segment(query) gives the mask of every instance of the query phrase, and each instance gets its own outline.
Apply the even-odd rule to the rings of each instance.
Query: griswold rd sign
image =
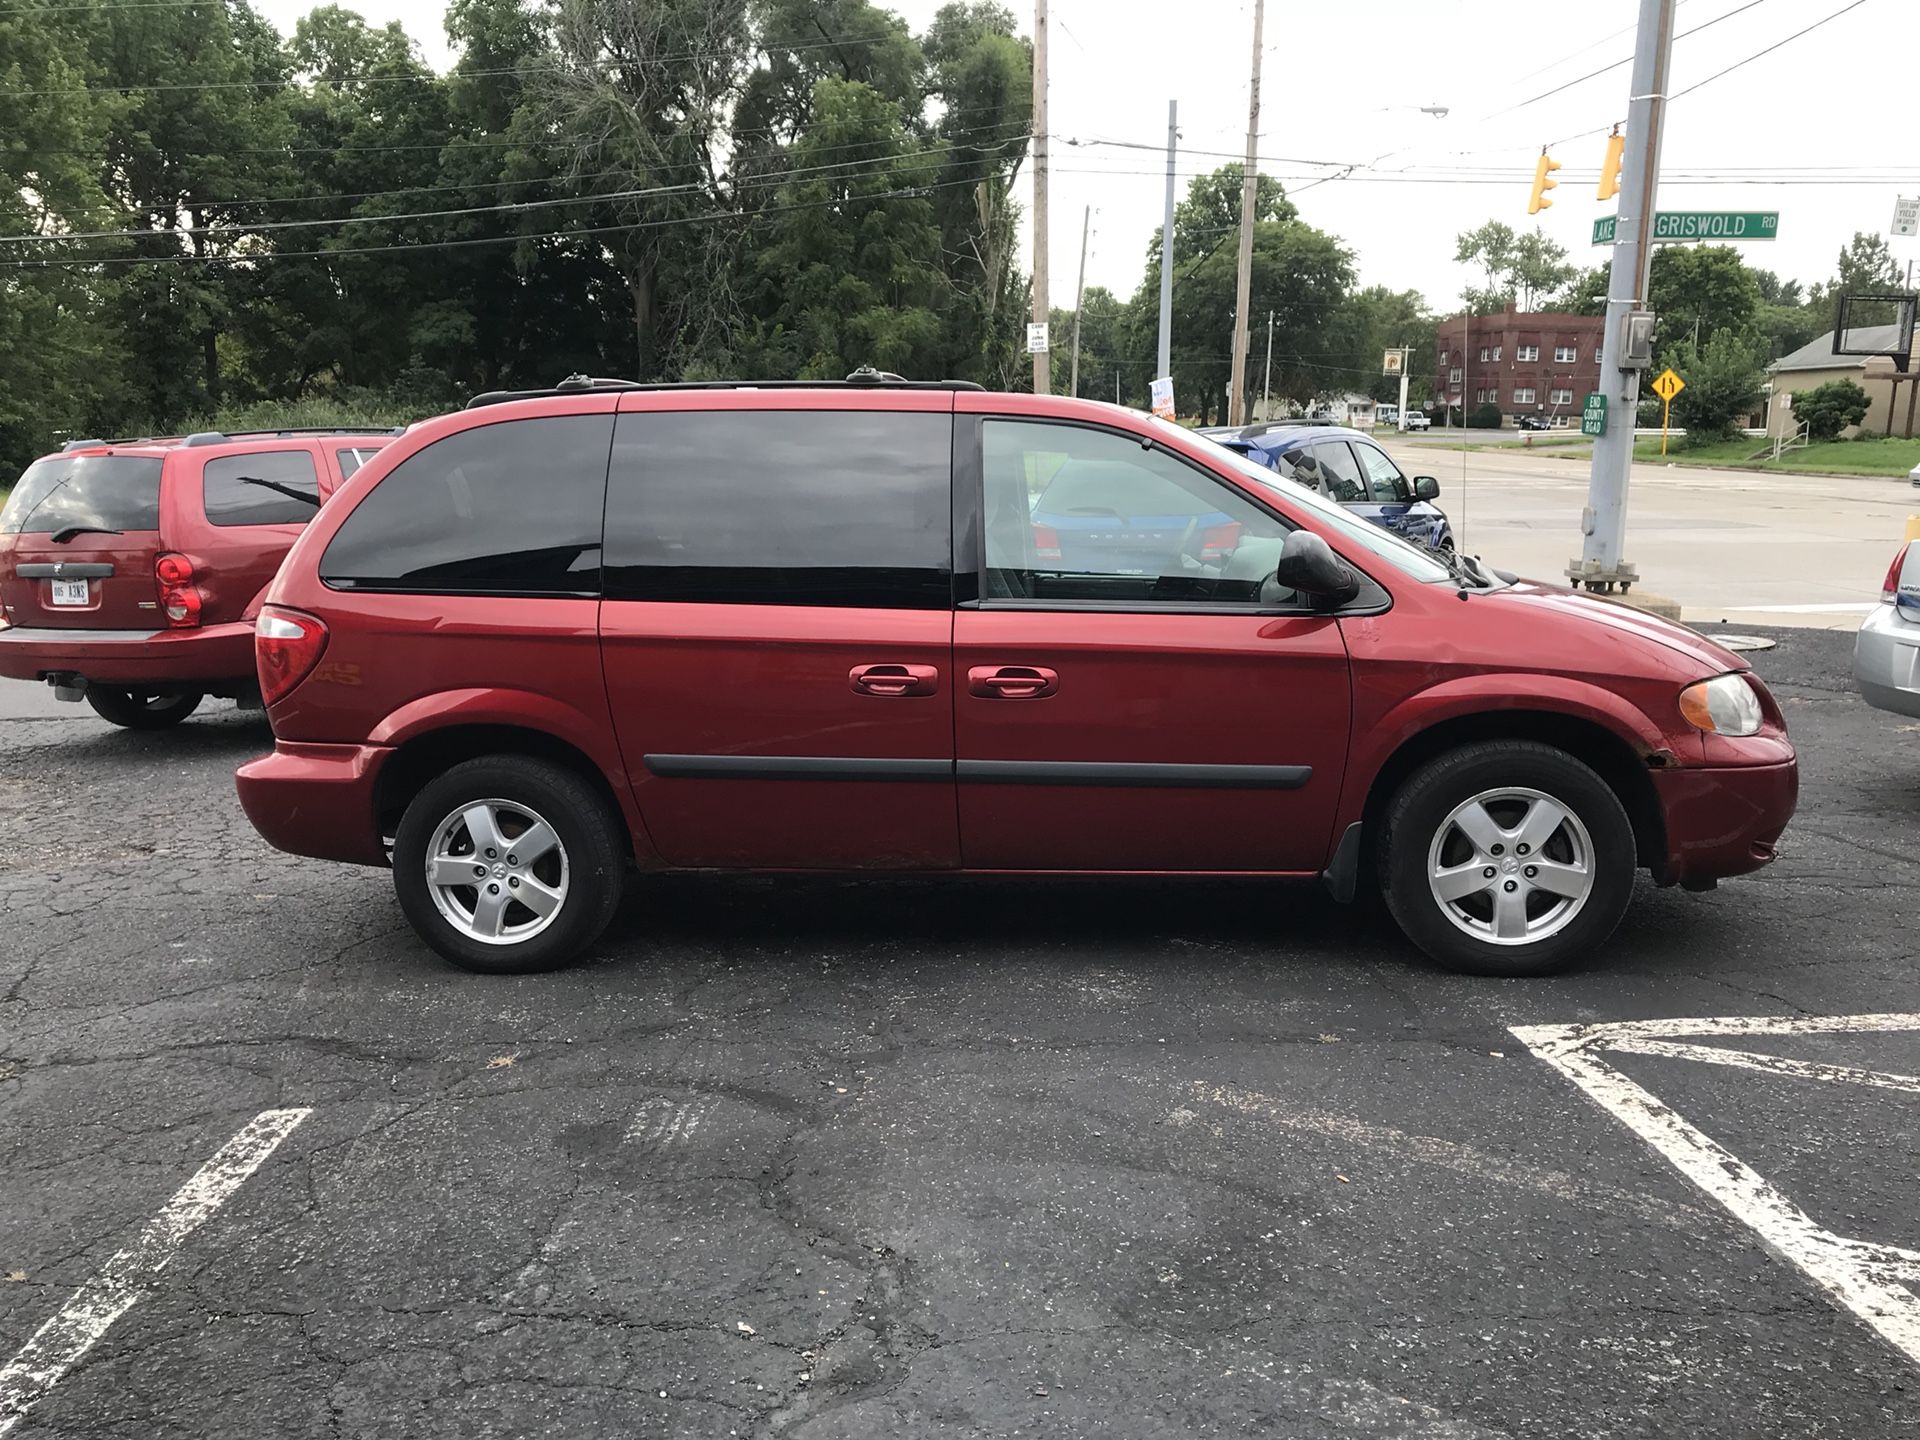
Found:
[[[1777,238],[1779,212],[1658,212],[1655,217],[1654,242],[1672,242],[1698,240],[1769,241]],[[1614,243],[1617,217],[1607,216],[1594,221],[1591,244],[1598,245]]]

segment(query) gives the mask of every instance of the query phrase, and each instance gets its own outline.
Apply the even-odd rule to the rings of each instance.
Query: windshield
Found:
[[[1280,475],[1228,448],[1218,445],[1214,447],[1237,474],[1255,482],[1287,502],[1310,510],[1331,529],[1389,563],[1412,578],[1427,584],[1453,579],[1453,572],[1420,548],[1351,513],[1303,484],[1287,482]],[[1153,416],[1153,424],[1186,437],[1194,433]]]
[[[128,532],[158,530],[161,458],[93,455],[47,457],[28,467],[14,487],[4,509],[0,509],[0,534],[53,534],[70,529]]]

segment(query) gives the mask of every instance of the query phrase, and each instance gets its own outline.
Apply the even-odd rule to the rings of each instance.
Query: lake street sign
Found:
[[[1685,382],[1674,369],[1668,368],[1652,381],[1651,389],[1664,401],[1669,402],[1685,388]]]
[[[1755,241],[1777,239],[1779,212],[1657,212],[1653,238],[1656,243],[1700,240]],[[1615,242],[1616,217],[1606,216],[1593,222],[1591,243],[1596,246]]]
[[[1606,429],[1608,401],[1606,394],[1599,392],[1592,392],[1585,397],[1580,426],[1582,434],[1594,437],[1602,436]]]

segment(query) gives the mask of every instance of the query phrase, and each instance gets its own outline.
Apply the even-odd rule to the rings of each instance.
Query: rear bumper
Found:
[[[0,627],[0,677],[32,681],[58,674],[71,674],[102,684],[225,682],[251,680],[254,674],[253,627],[249,622],[233,622],[190,629],[132,630],[96,630],[37,627]]]
[[[1874,707],[1915,718],[1920,716],[1920,626],[1900,617],[1894,604],[1882,603],[1869,614],[1857,634],[1854,655],[1854,678],[1864,697]]]
[[[258,832],[276,848],[288,853],[350,863],[384,865],[386,857],[373,796],[380,768],[392,751],[385,747],[279,741],[272,753],[241,766],[235,776],[241,806]]]
[[[1782,763],[1726,767],[1679,768],[1652,773],[1664,818],[1668,853],[1664,872],[1655,874],[1660,883],[1700,886],[1758,869],[1774,860],[1776,843],[1794,812],[1798,793],[1797,760]]]

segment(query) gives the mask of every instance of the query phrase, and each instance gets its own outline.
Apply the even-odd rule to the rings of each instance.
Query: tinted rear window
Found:
[[[613,416],[584,415],[495,422],[450,435],[401,462],[356,506],[329,544],[319,567],[323,580],[333,587],[459,594],[590,595],[599,594],[601,526]]]
[[[730,411],[624,414],[618,419],[609,484],[606,528],[609,599],[941,609],[950,605],[951,416],[922,412]]]
[[[0,534],[50,534],[74,527],[125,532],[159,529],[159,494],[163,460],[152,457],[110,456],[60,456],[37,461],[22,474],[0,514]]]
[[[311,453],[301,450],[222,457],[206,462],[203,484],[204,511],[210,523],[220,527],[307,523],[320,506],[318,475]]]

